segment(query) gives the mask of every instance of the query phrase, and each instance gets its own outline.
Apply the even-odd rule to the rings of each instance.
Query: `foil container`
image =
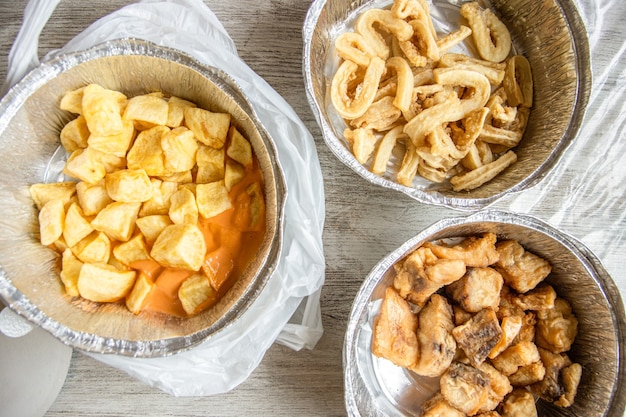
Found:
[[[579,322],[577,339],[568,354],[572,360],[583,365],[582,377],[574,404],[568,408],[560,408],[541,400],[537,401],[538,417],[623,416],[626,405],[626,369],[623,365],[626,343],[626,319],[623,305],[618,289],[596,256],[579,241],[534,217],[499,211],[483,210],[471,215],[442,219],[419,233],[382,259],[367,276],[356,296],[350,314],[343,349],[345,398],[346,408],[349,416],[420,416],[420,405],[440,388],[438,378],[421,377],[372,354],[371,350],[373,321],[378,314],[385,289],[392,284],[394,276],[393,265],[425,242],[489,232],[496,233],[500,239],[515,239],[528,250],[548,260],[554,269],[545,281],[554,287],[558,295],[569,301]]]
[[[392,2],[388,0],[316,0],[310,7],[303,26],[304,49],[303,54],[303,70],[308,101],[320,127],[326,143],[338,159],[368,181],[379,186],[404,193],[419,202],[469,211],[484,208],[509,194],[522,191],[535,185],[548,175],[576,136],[583,120],[591,89],[591,69],[588,39],[584,24],[572,0],[491,0],[488,4],[506,25],[511,33],[514,52],[527,56],[532,67],[534,88],[534,102],[523,139],[515,149],[519,160],[493,180],[474,190],[459,192],[453,191],[448,181],[436,184],[416,175],[411,188],[394,182],[404,152],[395,149],[386,173],[381,176],[375,174],[356,160],[343,136],[346,123],[334,109],[330,97],[330,84],[340,62],[333,44],[339,34],[354,30],[354,24],[358,15],[369,8],[388,8]],[[461,20],[459,9],[464,0],[433,0],[429,2],[435,30],[448,34],[459,27]],[[455,51],[476,56],[470,45],[465,50]]]
[[[287,191],[274,143],[234,80],[221,70],[203,64],[182,52],[137,39],[119,39],[97,45],[88,50],[62,55],[43,63],[28,74],[4,96],[0,104],[0,153],[4,156],[0,168],[0,276],[0,298],[13,310],[68,345],[86,351],[140,357],[166,356],[188,349],[217,334],[243,314],[259,295],[278,264],[282,245],[283,210]],[[228,292],[215,306],[193,317],[184,318],[148,313],[134,315],[121,303],[97,303],[67,296],[59,278],[60,255],[39,243],[38,215],[27,188],[34,183],[67,180],[61,172],[67,155],[60,145],[59,133],[73,115],[58,109],[62,94],[89,83],[97,83],[106,88],[122,91],[130,97],[147,92],[159,91],[186,99],[205,109],[231,113],[233,124],[250,140],[263,172],[266,204],[266,234],[256,258]]]

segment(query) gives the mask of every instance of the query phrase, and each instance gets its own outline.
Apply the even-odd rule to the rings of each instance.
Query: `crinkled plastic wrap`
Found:
[[[177,396],[196,396],[226,392],[244,381],[256,367],[269,347],[276,341],[295,350],[314,347],[322,333],[319,292],[324,280],[325,265],[321,238],[324,220],[323,181],[313,139],[293,110],[270,86],[239,59],[234,44],[214,14],[200,0],[176,0],[172,1],[145,1],[125,7],[97,21],[60,50],[51,52],[48,57],[70,52],[85,50],[104,41],[121,38],[139,38],[182,51],[227,73],[245,93],[256,114],[274,140],[287,184],[287,195],[283,223],[283,246],[278,265],[262,291],[241,317],[203,344],[173,356],[158,358],[135,358],[117,355],[89,354],[98,360],[118,368],[147,383]],[[24,24],[9,58],[8,84],[21,78],[25,69],[19,63],[36,61],[30,56],[36,48],[39,31],[52,12],[56,3],[34,0],[27,5]]]

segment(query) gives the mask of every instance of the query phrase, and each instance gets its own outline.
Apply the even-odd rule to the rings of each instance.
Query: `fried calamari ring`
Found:
[[[511,36],[507,28],[490,9],[483,9],[475,2],[462,4],[460,12],[462,16],[466,18],[472,31],[472,36],[476,45],[479,54],[483,59],[494,62],[503,62],[508,56],[511,49]]]
[[[332,80],[331,87],[331,100],[336,110],[343,118],[352,119],[362,116],[373,103],[381,77],[385,70],[385,61],[377,57],[373,57],[361,81],[358,74],[359,66],[355,63],[351,61],[345,61],[341,64]],[[356,82],[356,88],[353,89],[349,87]]]
[[[375,55],[375,51],[370,47],[361,34],[351,32],[347,32],[338,36],[335,42],[335,47],[338,55],[345,60],[354,61],[357,65],[365,67],[369,65],[371,58]]]
[[[399,171],[397,172],[396,179],[399,184],[409,187],[412,187],[412,183],[417,171],[420,159],[416,151],[416,148],[411,141],[406,141],[406,149]]]
[[[377,56],[385,60],[388,58],[390,53],[388,44],[385,39],[378,30],[379,29],[387,33],[391,33],[401,41],[405,41],[411,37],[413,33],[412,27],[405,21],[397,18],[388,10],[374,9],[370,9],[361,14],[356,22],[355,29],[365,40],[365,41]]]
[[[355,157],[359,163],[364,164],[367,162],[374,150],[378,140],[371,129],[363,128],[358,128],[353,130],[349,129],[345,129],[344,136],[349,143]]]
[[[382,139],[379,144],[375,154],[373,163],[370,170],[375,174],[380,175],[384,174],[387,170],[387,165],[391,156],[391,154],[398,141],[406,138],[406,136],[403,132],[403,126],[399,125],[388,131]]]
[[[448,53],[441,56],[439,63],[440,68],[441,67],[463,69],[467,69],[475,71],[485,75],[492,85],[500,85],[505,77],[505,72],[506,64],[502,63],[494,63],[489,61],[473,58],[462,54]]]
[[[421,112],[406,123],[404,130],[416,147],[420,147],[426,135],[440,125],[460,120],[479,108],[484,107],[490,95],[490,84],[485,76],[475,71],[443,68],[433,70],[435,81],[441,85],[459,86],[468,87],[471,92],[469,96],[462,99],[452,97]]]
[[[363,115],[350,121],[350,125],[355,128],[365,128],[380,132],[389,130],[394,126],[402,114],[401,110],[396,107],[393,103],[395,99],[391,96],[386,96],[372,103],[372,104]]]
[[[469,27],[462,25],[456,31],[452,32],[436,41],[440,53],[441,53],[450,49],[464,41],[465,39],[471,35],[472,31]]]
[[[436,39],[435,39],[424,21],[416,19],[409,22],[413,30],[413,34],[409,39],[402,41],[400,39],[398,43],[402,51],[411,64],[417,67],[425,67],[429,62],[429,60],[436,61],[439,59],[439,51],[437,45]]]
[[[425,0],[395,0],[391,7],[391,12],[398,18],[409,21],[417,19],[422,21],[425,23],[434,39],[437,39],[437,34],[433,24],[428,5]]]
[[[465,173],[460,175],[455,176],[450,179],[454,191],[470,190],[479,187],[490,180],[503,171],[517,160],[517,156],[513,151],[509,151],[492,162]]]
[[[412,101],[413,83],[413,73],[409,64],[404,58],[395,56],[386,61],[387,68],[392,70],[396,74],[397,80],[396,93],[393,102],[394,105],[403,112],[407,111]]]
[[[532,107],[533,97],[533,83],[530,63],[523,55],[515,55],[508,60],[506,66],[505,75],[503,83],[507,96],[509,105],[514,106]]]

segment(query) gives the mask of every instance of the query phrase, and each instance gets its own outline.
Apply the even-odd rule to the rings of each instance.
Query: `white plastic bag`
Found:
[[[182,50],[200,61],[221,69],[230,75],[246,93],[253,108],[276,143],[280,162],[285,174],[288,193],[285,209],[283,249],[278,267],[260,296],[239,320],[208,341],[191,350],[170,357],[143,359],[112,355],[88,354],[98,360],[125,371],[140,380],[176,396],[200,396],[226,392],[244,381],[258,365],[267,349],[276,341],[295,350],[314,347],[323,333],[319,300],[320,291],[325,275],[325,262],[321,240],[325,213],[323,180],[313,138],[290,106],[260,77],[238,57],[234,43],[214,14],[199,0],[146,0],[123,8],[97,21],[59,50],[50,52],[46,58],[60,54],[85,49],[107,40],[122,38],[141,38],[157,44]],[[31,0],[27,6],[23,26],[10,54],[7,87],[21,78],[27,70],[38,63],[36,55],[39,34],[58,2]],[[18,65],[27,61],[28,67]]]

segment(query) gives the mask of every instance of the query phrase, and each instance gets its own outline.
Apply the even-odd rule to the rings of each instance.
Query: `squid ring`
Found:
[[[368,45],[375,53],[379,57],[385,60],[389,57],[390,52],[389,47],[383,36],[378,32],[377,27],[386,32],[391,33],[401,41],[408,40],[413,34],[413,28],[406,21],[396,18],[389,10],[371,9],[363,13],[358,19],[355,26],[356,32],[362,35]]]
[[[347,32],[338,36],[335,42],[335,47],[339,56],[345,60],[349,60],[354,62],[360,66],[368,66],[372,57],[376,54],[365,40],[362,35],[352,32]]]
[[[532,108],[533,98],[533,83],[530,63],[523,55],[515,55],[507,61],[503,83],[507,96],[507,101],[509,105],[514,106],[522,105],[524,107]]]
[[[386,61],[387,68],[391,68],[396,74],[397,78],[397,83],[395,99],[393,101],[393,105],[399,109],[404,113],[408,110],[411,104],[413,91],[413,73],[409,64],[404,58],[395,56]]]
[[[353,91],[349,91],[351,83],[359,77],[358,72],[360,67],[355,63],[351,61],[345,61],[341,64],[332,80],[331,87],[331,99],[334,106],[338,113],[345,119],[353,119],[363,115],[373,102],[377,92],[381,77],[385,70],[385,62],[381,59],[377,57],[373,57],[361,81]]]
[[[483,59],[494,62],[503,62],[508,56],[511,49],[511,36],[507,28],[490,9],[481,9],[477,3],[472,2],[470,3],[464,3],[461,8],[461,15],[466,18],[472,31],[472,36],[476,45],[479,54]]]

